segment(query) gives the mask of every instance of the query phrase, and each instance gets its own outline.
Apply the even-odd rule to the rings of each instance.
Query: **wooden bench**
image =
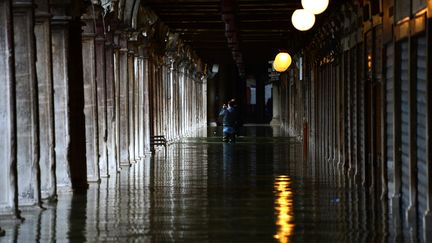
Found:
[[[155,152],[155,146],[164,146],[164,147],[166,151],[167,141],[165,137],[166,136],[160,135],[156,135],[158,136],[152,136],[150,137],[150,141],[151,151],[154,152]]]

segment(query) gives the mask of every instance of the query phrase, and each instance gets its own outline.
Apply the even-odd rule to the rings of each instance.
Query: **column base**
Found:
[[[428,210],[425,214],[423,221],[424,219],[424,229],[431,229],[432,225],[432,212]],[[425,230],[424,234],[425,242],[432,242],[432,231],[430,230]]]
[[[97,178],[91,177],[89,178],[88,176],[87,181],[90,183],[100,183],[101,180]]]
[[[416,207],[412,205],[410,205],[407,210],[406,213],[407,220],[410,226],[411,230],[415,230],[416,227],[413,227],[413,225],[417,225],[417,214]]]
[[[122,169],[122,167],[131,167],[131,163],[128,161],[126,162],[120,162],[120,169]]]
[[[149,150],[145,152],[145,158],[151,157],[152,156],[152,152]]]
[[[5,208],[0,209],[0,213],[1,219],[20,219],[20,210],[17,211],[19,212],[15,212],[15,210],[9,207]]]
[[[276,118],[274,117],[270,123],[271,126],[281,126],[282,124],[280,118]]]
[[[71,185],[61,184],[59,185],[57,185],[57,194],[61,193],[70,192],[72,191],[72,187]]]
[[[393,226],[395,238],[394,240],[396,241],[402,238],[402,223],[400,213],[400,199],[401,199],[399,195],[393,195],[391,199],[392,201],[392,208],[391,208],[393,216]]]
[[[51,195],[53,196],[49,196],[42,198],[42,200],[44,203],[48,203],[49,204],[58,202],[58,200],[57,195]]]

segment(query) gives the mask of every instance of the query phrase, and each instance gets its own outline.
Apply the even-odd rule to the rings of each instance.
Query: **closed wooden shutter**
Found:
[[[343,86],[344,90],[343,94],[344,102],[344,107],[343,105],[345,115],[343,116],[344,120],[344,149],[345,165],[344,169],[348,170],[349,166],[350,150],[351,145],[350,134],[350,117],[351,111],[350,113],[349,98],[350,94],[349,69],[349,52],[345,50],[344,54],[343,77]]]
[[[409,46],[407,41],[405,41],[400,44],[400,61],[399,65],[400,75],[399,85],[400,93],[400,122],[401,142],[400,146],[401,154],[401,183],[402,187],[401,202],[401,215],[404,220],[404,232],[407,232],[408,226],[405,222],[407,222],[406,213],[410,203],[410,196],[409,192],[410,184],[410,155],[409,151],[410,147],[409,138],[409,114],[410,116],[409,100]]]
[[[358,168],[357,165],[357,160],[358,152],[357,127],[358,122],[357,91],[358,84],[357,75],[357,57],[356,48],[353,48],[351,52],[350,73],[351,93],[350,97],[351,113],[351,147],[351,165],[356,173]]]
[[[357,153],[358,165],[358,170],[359,176],[363,176],[366,171],[365,164],[365,119],[366,115],[365,104],[365,87],[364,62],[363,63],[364,58],[363,49],[363,45],[358,46],[357,63],[357,110],[358,117],[357,129],[358,149]],[[363,180],[367,178],[361,178]]]
[[[426,56],[427,50],[426,36],[423,36],[418,38],[416,42],[417,46],[417,58],[416,63],[417,67],[416,72],[416,123],[416,143],[417,165],[417,183],[418,221],[419,238],[420,242],[426,242],[423,238],[424,232],[425,230],[423,222],[423,216],[427,209],[427,185],[428,181],[427,174],[426,149],[426,139],[427,109],[426,105],[427,93],[426,79],[427,69],[427,60]]]
[[[385,96],[386,96],[385,101],[386,106],[385,111],[385,124],[386,128],[385,132],[386,136],[386,154],[387,168],[388,198],[390,199],[394,193],[394,109],[394,48],[394,44],[392,43],[386,46],[385,81],[385,89],[386,87]],[[388,201],[391,203],[391,200]]]

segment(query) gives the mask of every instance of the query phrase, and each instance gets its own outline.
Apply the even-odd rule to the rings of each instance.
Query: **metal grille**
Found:
[[[350,146],[351,142],[350,135],[350,117],[351,111],[350,113],[349,99],[350,91],[349,93],[350,88],[349,77],[349,53],[347,50],[344,54],[343,76],[344,88],[344,113],[348,115],[344,115],[344,141],[345,165],[345,169],[348,169],[348,163],[350,156]]]
[[[351,112],[351,142],[351,164],[353,169],[357,172],[357,153],[358,149],[357,130],[357,116],[358,112],[357,107],[357,77],[356,66],[357,62],[356,47],[351,51],[350,74],[350,78],[349,82],[351,83],[351,88],[350,86],[351,92],[350,98]]]
[[[357,103],[358,110],[357,115],[358,113],[358,129],[357,127],[358,134],[358,155],[357,153],[358,163],[359,167],[358,167],[359,173],[363,176],[366,171],[365,164],[365,119],[366,115],[365,104],[365,84],[364,69],[363,62],[358,60],[364,60],[363,55],[363,48],[359,47],[358,49],[357,74],[357,97],[358,105]],[[366,178],[362,178],[363,181]]]
[[[387,168],[388,190],[388,194],[389,200],[394,193],[394,109],[394,47],[393,43],[386,46],[386,70],[385,77],[386,99],[385,97],[386,109],[385,111],[386,115],[385,119],[386,131],[386,154]],[[391,203],[391,200],[388,201]]]
[[[417,66],[416,75],[416,118],[417,122],[416,127],[416,143],[417,165],[417,177],[418,183],[417,187],[418,207],[418,220],[419,238],[420,242],[426,242],[423,238],[424,232],[423,216],[427,208],[427,186],[428,180],[427,176],[426,147],[426,139],[427,109],[426,105],[427,93],[427,79],[426,75],[427,71],[427,60],[426,56],[427,50],[426,36],[423,36],[418,38],[416,42],[417,46],[417,58],[416,62]]]
[[[401,203],[402,209],[401,213],[405,223],[407,222],[406,213],[410,203],[409,186],[410,188],[410,158],[409,149],[410,145],[409,140],[409,117],[410,113],[409,106],[409,46],[407,41],[405,41],[400,44],[400,61],[399,65],[400,73],[400,81],[399,85],[400,89],[400,114],[401,118],[400,122],[401,140],[401,161],[402,165],[401,169],[402,199]],[[407,230],[407,224],[404,224],[404,231]]]

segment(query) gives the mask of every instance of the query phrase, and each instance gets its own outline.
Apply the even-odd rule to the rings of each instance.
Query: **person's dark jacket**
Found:
[[[236,111],[234,107],[227,107],[229,108],[224,108],[220,111],[219,116],[223,116],[223,125],[226,126],[232,127],[236,127],[237,123],[237,116]]]

